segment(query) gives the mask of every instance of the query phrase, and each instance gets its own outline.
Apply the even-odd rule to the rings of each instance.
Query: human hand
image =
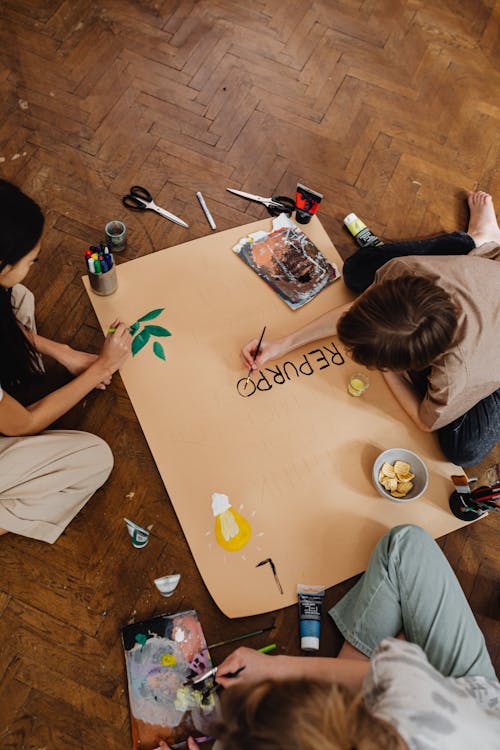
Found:
[[[112,373],[120,368],[131,354],[131,344],[132,338],[126,325],[122,322],[115,320],[110,327],[113,331],[107,335],[104,344],[97,359]]]
[[[277,661],[277,657],[272,657],[250,648],[244,647],[240,647],[228,656],[218,667],[215,680],[225,688],[238,684],[258,682],[275,676]],[[239,673],[234,677],[229,677],[224,675],[234,674]]]
[[[240,352],[240,357],[247,369],[258,370],[266,362],[277,359],[285,354],[287,350],[281,340],[273,341],[262,341],[259,353],[254,361],[254,357],[258,344],[258,339],[253,339],[244,346]]]

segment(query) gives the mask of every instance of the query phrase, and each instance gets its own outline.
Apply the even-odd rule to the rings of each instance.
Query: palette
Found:
[[[127,625],[122,630],[128,684],[133,744],[134,750],[154,750],[161,738],[171,745],[186,740],[190,734],[194,737],[209,734],[211,722],[216,718],[217,708],[216,697],[209,684],[196,688],[185,684],[188,679],[205,673],[212,665],[207,646],[197,614],[193,609],[179,614],[157,616],[147,621]]]
[[[397,404],[380,373],[370,372],[370,388],[356,399],[346,392],[350,375],[359,371],[335,336],[312,343],[255,373],[244,390],[247,371],[239,357],[240,348],[266,327],[265,340],[271,340],[305,324],[335,306],[353,298],[341,280],[335,281],[299,310],[292,311],[231,249],[242,237],[258,230],[271,231],[270,218],[162,250],[117,266],[119,289],[107,298],[95,296],[84,282],[103,330],[116,318],[132,323],[154,310],[162,310],[156,318],[141,323],[166,329],[171,335],[151,339],[122,367],[121,375],[196,563],[213,599],[225,614],[233,618],[269,611],[295,603],[297,582],[331,586],[364,570],[374,545],[389,528],[402,523],[420,524],[435,538],[464,525],[449,512],[450,476],[461,472],[442,457],[435,434],[419,431]],[[383,450],[395,447],[411,449],[423,459],[429,471],[429,484],[424,496],[414,503],[396,503],[379,496],[371,481],[373,462]],[[316,216],[303,229],[328,260],[341,268],[342,261]],[[152,340],[161,342],[164,358],[155,355]],[[228,497],[212,507],[214,493]]]

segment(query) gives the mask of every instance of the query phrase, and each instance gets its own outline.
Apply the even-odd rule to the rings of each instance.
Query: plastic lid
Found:
[[[350,213],[343,219],[343,223],[346,225],[350,224],[358,218],[356,214],[354,213]]]
[[[319,638],[314,636],[305,636],[301,638],[301,650],[319,650]]]

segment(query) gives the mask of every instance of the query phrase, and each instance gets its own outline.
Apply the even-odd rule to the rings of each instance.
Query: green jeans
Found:
[[[431,664],[445,676],[482,676],[492,680],[496,678],[483,636],[454,573],[439,547],[426,531],[417,526],[403,525],[392,529],[376,545],[365,573],[350,591],[330,610],[330,614],[346,640],[368,657],[384,637],[394,637],[403,631],[408,641],[418,644],[422,648]]]

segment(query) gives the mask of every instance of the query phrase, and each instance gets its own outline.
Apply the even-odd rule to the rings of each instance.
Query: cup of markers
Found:
[[[102,296],[106,296],[111,294],[117,290],[117,278],[115,265],[112,253],[107,245],[100,243],[99,245],[90,247],[84,254],[86,263],[90,286],[95,293]]]

